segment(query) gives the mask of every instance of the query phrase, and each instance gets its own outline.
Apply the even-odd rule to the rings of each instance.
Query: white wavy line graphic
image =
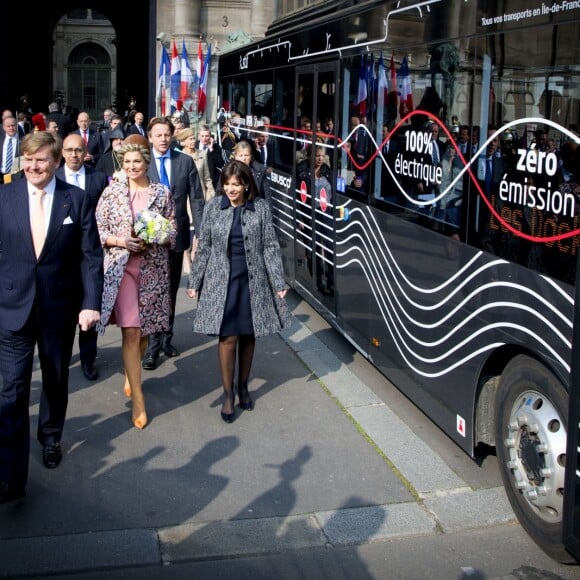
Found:
[[[344,222],[344,227],[336,231],[346,238],[337,241],[337,269],[344,269],[355,264],[360,268],[368,282],[382,317],[399,352],[409,366],[417,373],[424,376],[440,376],[457,367],[454,364],[434,374],[419,369],[416,364],[412,364],[410,358],[429,364],[443,361],[461,348],[466,346],[482,333],[490,330],[511,328],[527,335],[539,344],[569,371],[569,366],[561,355],[541,337],[526,328],[506,320],[480,328],[458,344],[451,346],[443,353],[431,358],[423,357],[412,348],[410,341],[425,348],[441,346],[466,327],[468,322],[483,313],[501,307],[527,312],[550,331],[566,350],[571,349],[571,342],[542,312],[549,311],[568,328],[572,329],[572,321],[540,294],[523,285],[503,280],[481,284],[450,311],[442,314],[436,322],[426,324],[415,319],[402,304],[394,287],[403,295],[405,302],[420,311],[436,311],[444,306],[469,283],[474,281],[489,269],[509,265],[505,260],[495,260],[487,264],[479,264],[484,253],[479,252],[459,270],[442,283],[434,287],[422,287],[411,282],[397,263],[374,217],[369,210],[354,208],[351,212],[351,216],[359,215],[361,221]],[[536,309],[519,303],[506,301],[495,301],[477,308],[450,331],[442,328],[445,332],[439,339],[429,342],[411,333],[409,322],[422,329],[436,329],[456,315],[466,311],[466,306],[486,290],[503,288],[525,293],[541,305]],[[408,294],[401,281],[409,288],[421,294],[430,295],[447,289],[447,295],[442,297],[436,304],[426,305],[412,299]],[[549,279],[542,277],[572,305],[573,301],[557,284]],[[360,258],[343,259],[354,252],[359,254]],[[357,228],[361,231],[348,234],[350,228]],[[482,348],[482,352],[490,349],[488,345]],[[338,247],[345,247],[343,252]]]

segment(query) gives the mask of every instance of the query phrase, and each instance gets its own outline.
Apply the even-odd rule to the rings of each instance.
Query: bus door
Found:
[[[568,551],[580,562],[580,306],[580,256],[579,251],[576,261],[575,312],[573,338],[571,375],[569,401],[566,463],[564,501],[563,541]]]
[[[295,181],[296,186],[295,207],[296,230],[295,235],[296,281],[316,297],[330,310],[334,310],[335,278],[335,223],[334,190],[336,182],[334,129],[336,121],[338,64],[327,63],[323,65],[313,65],[298,68],[296,77],[294,126],[295,130]]]

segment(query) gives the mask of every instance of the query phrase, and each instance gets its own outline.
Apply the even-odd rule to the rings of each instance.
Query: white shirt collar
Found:
[[[54,176],[51,181],[43,188],[47,195],[53,195],[55,191],[56,180]],[[39,188],[33,185],[27,181],[28,192],[30,196],[34,194]]]
[[[85,171],[84,164],[78,171],[74,171],[67,166],[65,164],[65,175],[67,178],[72,177],[75,173],[79,175],[79,177],[83,176],[85,175]]]

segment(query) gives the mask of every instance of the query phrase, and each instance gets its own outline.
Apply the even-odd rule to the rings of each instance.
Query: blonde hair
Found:
[[[188,138],[194,135],[194,131],[193,128],[186,128],[181,130],[174,134],[175,139],[181,143],[185,141]]]
[[[239,141],[232,149],[234,157],[238,152],[239,152],[243,150],[248,150],[253,154],[252,148],[249,142],[244,140],[241,141]]]
[[[21,141],[21,150],[23,154],[33,155],[35,153],[41,148],[48,145],[50,148],[52,156],[55,161],[59,161],[62,156],[62,144],[63,142],[60,136],[56,133],[44,131],[29,132]]]
[[[147,147],[139,143],[124,143],[116,152],[123,161],[126,153],[131,152],[139,152],[142,156],[144,160],[149,165],[151,161],[151,155],[149,147]]]

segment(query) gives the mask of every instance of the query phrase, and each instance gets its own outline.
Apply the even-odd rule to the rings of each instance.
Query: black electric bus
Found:
[[[341,0],[320,3],[272,23],[264,39],[219,56],[220,137],[225,148],[244,138],[265,155],[272,206],[288,283],[310,302],[387,377],[465,451],[473,456],[479,443],[495,446],[510,503],[526,531],[552,557],[565,563],[580,558],[580,471],[578,447],[580,412],[576,367],[580,354],[575,337],[575,293],[580,224],[580,43],[580,0],[437,0],[413,1]]]

